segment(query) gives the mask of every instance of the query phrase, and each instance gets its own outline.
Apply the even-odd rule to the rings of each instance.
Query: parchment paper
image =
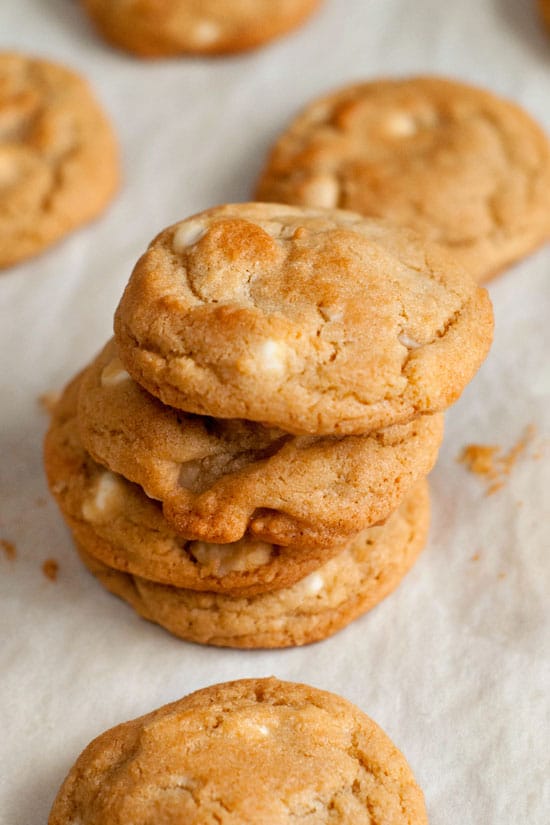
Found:
[[[432,478],[433,522],[429,546],[400,589],[372,612],[330,640],[306,648],[275,652],[226,651],[187,644],[143,620],[98,585],[76,559],[67,530],[47,493],[41,463],[41,443],[48,418],[36,402],[40,394],[60,386],[101,347],[111,332],[112,314],[135,261],[155,233],[169,223],[214,204],[248,198],[269,145],[297,109],[314,96],[345,83],[382,74],[437,72],[486,86],[523,104],[550,132],[550,40],[538,22],[534,0],[327,0],[320,13],[298,32],[250,55],[214,60],[184,59],[147,64],[111,50],[96,38],[73,0],[0,0],[0,47],[26,50],[68,63],[88,77],[116,123],[124,154],[124,189],[104,217],[42,256],[0,276],[0,537],[15,543],[18,557],[10,562],[0,550],[0,825],[44,825],[59,784],[83,747],[103,730],[209,684],[229,679],[270,674],[307,682],[349,697],[377,721],[406,754],[425,793],[432,825],[544,825],[550,821],[549,703],[550,675],[549,593],[550,401],[550,248],[541,251],[490,284],[498,324],[493,350],[482,370],[447,417],[446,440]],[[486,498],[482,482],[455,461],[460,450],[471,441],[511,447],[531,423],[537,433],[501,490]],[[47,557],[59,562],[58,581],[49,581],[40,569]]]

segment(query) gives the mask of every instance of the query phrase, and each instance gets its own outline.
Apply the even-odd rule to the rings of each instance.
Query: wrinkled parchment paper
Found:
[[[523,104],[550,132],[550,39],[539,25],[532,0],[327,0],[319,14],[298,32],[250,55],[214,60],[185,59],[147,64],[111,50],[95,37],[74,0],[4,0],[0,4],[0,47],[26,50],[69,63],[89,78],[117,126],[124,154],[124,189],[104,217],[37,259],[0,275],[0,538],[14,542],[18,556],[10,561],[0,547],[0,825],[43,825],[60,782],[83,747],[105,729],[216,681],[269,674],[306,682],[347,696],[376,720],[406,754],[425,792],[431,825],[546,825],[550,820],[549,694],[550,310],[550,247],[539,252],[490,285],[498,325],[493,350],[482,370],[447,417],[446,440],[432,478],[433,522],[429,546],[400,589],[372,612],[330,640],[306,648],[275,652],[244,652],[203,648],[182,642],[143,620],[100,587],[76,560],[68,533],[45,489],[40,447],[48,418],[37,402],[38,395],[60,386],[101,347],[110,333],[113,312],[134,262],[156,232],[169,223],[214,204],[248,198],[270,143],[298,108],[314,96],[345,83],[382,74],[437,72],[486,86]],[[537,430],[500,490],[487,498],[482,481],[456,462],[456,456],[467,443],[499,444],[506,450],[518,441],[529,424]],[[50,557],[60,564],[56,583],[45,578],[41,564]]]

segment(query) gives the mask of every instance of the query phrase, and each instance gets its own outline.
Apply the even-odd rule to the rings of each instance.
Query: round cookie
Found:
[[[320,0],[213,0],[81,0],[101,34],[114,45],[142,57],[167,57],[183,53],[214,54],[237,52],[253,48],[284,34],[302,23],[319,4]]]
[[[211,822],[220,825],[311,825],[329,822],[340,825],[428,825],[423,796],[403,755],[368,716],[340,696],[303,685],[270,678],[242,680],[208,687],[132,721],[116,726],[95,739],[82,753],[64,781],[50,813],[48,825],[118,825],[125,822],[134,825],[204,825]]]
[[[492,339],[492,312],[489,298],[440,248],[427,245],[415,234],[346,211],[305,209],[272,204],[238,204],[214,208],[165,230],[151,244],[134,269],[115,316],[115,332],[122,362],[135,380],[167,405],[202,415],[253,420],[297,434],[328,435],[361,434],[446,408],[458,397],[485,357]]]
[[[426,476],[435,462],[443,431],[443,416],[422,416],[411,422],[364,436],[332,437],[294,436],[242,420],[214,419],[189,415],[165,406],[135,383],[121,365],[115,342],[111,340],[85,373],[79,394],[78,423],[83,446],[101,464],[141,486],[150,497],[162,501],[165,518],[186,538],[222,543],[239,541],[246,534],[262,541],[282,545],[329,547],[388,516],[415,482]]]
[[[415,77],[408,79],[373,81],[341,89],[310,104],[280,137],[272,151],[256,192],[259,200],[311,206],[337,207],[354,210],[366,216],[384,218],[398,225],[410,227],[446,247],[461,265],[479,281],[485,281],[550,238],[550,142],[536,122],[518,106],[480,89],[437,77]]]
[[[383,525],[365,530],[353,538],[344,550],[304,578],[289,587],[251,596],[232,596],[221,593],[199,592],[155,583],[137,576],[123,573],[103,564],[96,559],[98,539],[92,532],[74,531],[74,536],[82,559],[88,568],[108,590],[126,601],[144,618],[162,626],[176,636],[197,643],[236,648],[280,648],[308,644],[328,637],[371,609],[396,588],[415,561],[425,544],[429,523],[429,499],[426,481],[419,484]]]
[[[86,81],[68,69],[52,63],[20,54],[0,53],[0,198],[2,205],[0,216],[0,268],[9,266],[38,253],[77,227],[96,217],[112,198],[119,184],[118,152],[114,135],[107,118],[94,98]]]
[[[110,567],[158,582],[195,590],[240,594],[248,596],[291,585],[341,551],[344,541],[327,546],[311,544],[301,548],[280,546],[245,535],[240,541],[222,545],[184,539],[164,520],[160,505],[146,496],[140,487],[98,465],[81,446],[75,414],[76,404],[81,378],[77,377],[68,387],[57,406],[45,444],[45,465],[50,487],[73,534],[91,555]]]

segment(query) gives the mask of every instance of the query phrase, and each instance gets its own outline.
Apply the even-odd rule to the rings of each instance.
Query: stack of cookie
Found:
[[[442,434],[442,410],[455,400],[484,359],[491,341],[492,316],[489,298],[442,250],[425,244],[409,232],[347,212],[264,204],[242,204],[212,209],[161,232],[137,264],[115,315],[115,338],[67,388],[56,408],[46,443],[46,465],[50,484],[85,563],[108,589],[125,599],[142,615],[183,638],[204,643],[238,647],[282,647],[323,639],[374,605],[398,584],[424,545],[430,511],[425,477],[434,463]]]

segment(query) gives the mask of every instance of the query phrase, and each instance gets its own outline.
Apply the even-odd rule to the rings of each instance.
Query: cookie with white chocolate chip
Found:
[[[252,420],[296,434],[339,435],[361,434],[446,408],[456,400],[483,360],[491,343],[493,322],[489,297],[441,248],[427,244],[416,234],[345,211],[301,208],[274,204],[237,204],[214,208],[164,230],[151,244],[136,266],[115,315],[115,330],[121,362],[137,382],[168,405],[201,415]]]
[[[383,218],[415,230],[446,247],[456,260],[479,281],[487,280],[550,238],[550,142],[536,122],[521,108],[486,91],[449,80],[433,77],[414,77],[409,79],[377,80],[341,89],[310,104],[292,123],[275,144],[256,191],[258,200],[355,210],[365,216]]]
[[[164,515],[173,528],[187,538],[209,542],[238,542],[244,537],[278,545],[292,545],[296,548],[329,548],[361,530],[378,522],[392,512],[409,489],[429,472],[436,459],[443,428],[442,415],[421,416],[409,423],[361,436],[336,437],[295,436],[248,421],[194,416],[166,406],[137,385],[121,365],[115,341],[110,341],[86,371],[79,390],[78,427],[84,447],[98,463],[140,485],[150,497],[162,502]]]
[[[342,697],[308,686],[270,678],[242,680],[210,686],[140,718],[117,726],[97,737],[81,754],[59,790],[48,820],[49,825],[117,825],[125,822],[134,825],[202,825],[215,822],[219,825],[312,825],[326,821],[342,825],[428,825],[424,798],[404,757],[387,736],[367,715]]]
[[[45,445],[45,463],[49,484],[65,519],[76,538],[88,553],[109,567],[146,579],[183,588],[248,596],[291,585],[318,567],[341,550],[343,543],[307,542],[301,547],[277,545],[247,534],[237,541],[225,544],[185,539],[164,519],[159,503],[147,497],[141,488],[95,462],[82,446],[76,417],[77,401],[82,377],[78,376],[67,387],[55,409]]]
[[[50,62],[15,53],[0,53],[0,198],[2,205],[0,213],[0,268],[8,267],[40,252],[80,225],[96,217],[113,197],[119,183],[118,152],[114,135],[108,120],[83,79],[68,69]]]
[[[308,644],[329,637],[374,607],[399,585],[425,545],[429,523],[429,500],[427,483],[423,480],[409,494],[384,525],[370,528],[357,534],[336,555],[290,586],[253,595],[204,592],[158,584],[141,577],[121,572],[99,561],[98,556],[108,557],[108,548],[98,551],[98,543],[105,544],[91,526],[86,530],[72,530],[82,559],[88,568],[108,590],[130,604],[143,618],[160,625],[179,638],[203,644],[239,648],[279,648]],[[292,565],[292,555],[286,561]]]
[[[212,0],[80,0],[103,36],[116,46],[144,58],[165,57],[181,54],[218,54],[242,51],[253,48],[282,35],[301,24],[319,4],[319,0]]]

